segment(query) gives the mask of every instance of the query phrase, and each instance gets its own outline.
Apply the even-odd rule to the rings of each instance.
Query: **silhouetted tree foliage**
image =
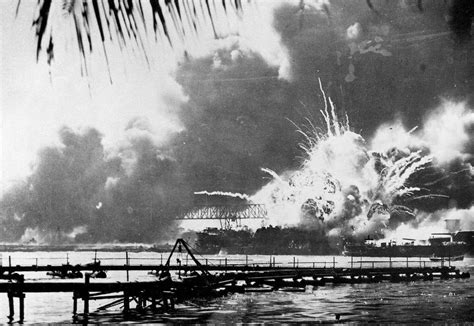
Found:
[[[152,21],[153,31],[156,39],[163,38],[173,47],[173,35],[182,40],[190,34],[195,35],[202,32],[198,27],[210,24],[215,38],[219,37],[215,25],[216,16],[220,10],[226,15],[231,11],[239,17],[242,13],[242,5],[241,0],[195,0],[191,1],[179,0],[152,0],[148,1],[132,0],[38,0],[36,14],[32,22],[37,40],[36,45],[36,56],[38,61],[41,52],[46,51],[48,64],[54,59],[54,46],[57,33],[64,33],[64,30],[53,30],[52,25],[53,16],[58,14],[56,8],[60,5],[63,13],[67,18],[72,20],[75,28],[77,47],[85,62],[87,54],[91,53],[97,47],[102,48],[107,60],[106,42],[114,41],[123,46],[134,45],[146,52],[143,41],[144,34],[148,32],[146,21]],[[95,30],[101,35],[98,45],[96,39],[92,34]],[[17,1],[17,13],[21,6],[21,0]],[[87,74],[87,66],[84,66],[85,71]],[[145,16],[150,13],[151,17]]]

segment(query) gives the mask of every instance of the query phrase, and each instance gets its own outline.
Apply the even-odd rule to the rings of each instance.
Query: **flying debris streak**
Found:
[[[199,195],[218,196],[226,196],[236,198],[238,198],[246,200],[250,200],[250,198],[248,195],[240,193],[229,192],[219,191],[214,191],[210,192],[206,191],[197,191],[199,192],[194,192],[194,194]]]

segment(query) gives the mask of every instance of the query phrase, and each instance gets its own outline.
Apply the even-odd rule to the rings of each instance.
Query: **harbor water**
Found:
[[[222,297],[210,299],[198,298],[192,301],[177,305],[174,311],[163,313],[133,313],[125,319],[119,308],[91,314],[89,322],[125,323],[134,322],[188,322],[207,323],[294,322],[398,322],[402,323],[411,322],[419,323],[436,322],[474,322],[474,281],[472,277],[468,279],[456,279],[391,283],[343,284],[314,287],[307,286],[305,292],[292,292],[278,291],[263,293],[232,294]],[[408,262],[403,258],[388,258],[329,256],[251,256],[233,255],[221,256],[220,255],[197,257],[204,264],[238,264],[243,263],[259,265],[302,266],[363,268],[396,266],[439,265],[424,258],[410,258]],[[83,264],[92,262],[96,255],[103,265],[126,265],[125,252],[13,252],[2,254],[2,265],[40,265]],[[25,304],[25,323],[69,323],[73,322],[72,309],[72,293],[26,293]],[[167,254],[148,252],[128,253],[129,264],[159,265],[166,262]],[[90,282],[119,282],[127,280],[127,273],[123,271],[107,272],[107,279],[94,279]],[[467,271],[474,275],[474,258],[464,258],[464,261],[449,262],[463,271]],[[0,296],[0,323],[7,323],[8,308],[7,295],[3,292]],[[155,279],[154,275],[139,271],[130,271],[128,277],[130,281],[149,281]],[[43,272],[25,273],[26,281],[46,282],[52,279]],[[184,254],[180,256],[173,256],[173,264],[178,259],[184,264],[191,263],[191,258]],[[102,300],[90,302],[91,313],[108,302]],[[84,282],[84,278],[65,281]],[[56,278],[55,282],[64,282]]]

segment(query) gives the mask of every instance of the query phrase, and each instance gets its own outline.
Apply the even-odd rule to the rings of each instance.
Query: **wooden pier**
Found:
[[[393,267],[390,260],[389,267],[377,267],[373,264],[367,268],[357,267],[348,268],[336,267],[335,263],[321,267],[311,266],[300,267],[295,263],[290,267],[278,265],[271,261],[266,265],[231,264],[205,265],[195,258],[185,241],[178,239],[165,264],[155,265],[101,265],[97,262],[85,265],[37,266],[8,266],[0,268],[0,275],[6,280],[0,283],[0,292],[7,293],[9,305],[9,321],[13,321],[15,317],[15,297],[19,302],[19,322],[24,321],[25,301],[25,294],[35,292],[69,292],[73,294],[73,318],[78,317],[78,300],[82,301],[83,311],[81,318],[87,318],[89,311],[89,301],[94,300],[108,300],[108,303],[98,309],[102,310],[119,306],[126,315],[133,309],[140,311],[149,310],[155,312],[174,308],[175,304],[194,298],[209,296],[217,296],[238,292],[260,292],[280,290],[285,291],[304,291],[309,286],[316,287],[329,283],[334,284],[353,283],[425,281],[434,279],[463,278],[470,277],[469,273],[463,273],[452,266],[427,266],[420,261],[418,266],[409,266],[408,261],[405,267]],[[98,270],[133,271],[150,271],[158,277],[155,281],[127,282],[92,282],[91,278]],[[48,282],[26,281],[21,272],[34,272],[58,270],[70,267],[85,273],[84,281],[58,282],[53,280]],[[193,265],[170,265],[174,251],[181,251],[183,247],[191,257]]]

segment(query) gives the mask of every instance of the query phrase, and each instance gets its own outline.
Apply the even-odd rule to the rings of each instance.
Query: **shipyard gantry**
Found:
[[[238,227],[242,226],[241,221],[243,219],[259,219],[263,220],[267,218],[267,211],[265,205],[261,204],[236,204],[232,205],[196,205],[190,210],[176,217],[179,220],[219,220],[222,229],[230,229],[233,223]]]

